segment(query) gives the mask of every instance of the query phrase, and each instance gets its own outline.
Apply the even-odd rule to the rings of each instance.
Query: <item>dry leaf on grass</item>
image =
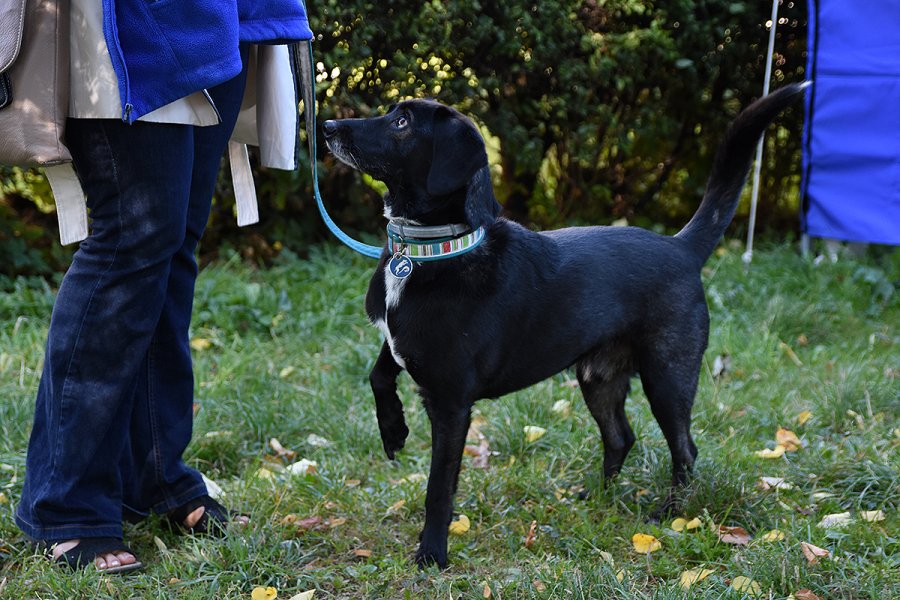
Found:
[[[799,412],[796,418],[798,425],[803,425],[813,416],[811,411],[806,410]]]
[[[571,401],[567,400],[557,400],[551,408],[552,412],[563,417],[569,416],[571,409]]]
[[[786,448],[782,445],[778,444],[772,449],[766,449],[760,450],[755,452],[755,456],[766,459],[775,459],[780,458],[784,455]]]
[[[310,433],[306,439],[306,444],[315,447],[325,447],[330,446],[331,442],[323,437],[313,433]]]
[[[269,441],[269,445],[279,458],[280,457],[284,458],[287,460],[294,460],[296,457],[296,453],[295,451],[284,448],[278,439],[273,437]]]
[[[765,491],[773,489],[788,490],[792,489],[793,485],[789,483],[782,477],[761,477],[757,484],[758,488]]]
[[[785,539],[785,533],[777,529],[773,529],[761,537],[760,539],[765,542],[771,542],[780,541]]]
[[[354,556],[361,558],[370,558],[373,554],[371,550],[365,549],[354,549]]]
[[[297,594],[291,597],[289,600],[313,600],[314,595],[316,590],[309,590]]]
[[[317,462],[309,460],[304,458],[287,466],[284,470],[293,475],[305,475],[317,473]]]
[[[718,537],[721,542],[734,545],[747,545],[752,539],[749,533],[744,528],[737,526],[732,527],[728,526],[720,525],[718,532]]]
[[[212,344],[210,340],[205,338],[196,337],[190,340],[190,347],[194,350],[199,352],[211,348]]]
[[[804,555],[810,564],[814,564],[818,562],[819,558],[827,557],[830,553],[828,550],[818,547],[807,542],[801,542],[801,549]]]
[[[492,591],[490,587],[489,583],[485,582],[484,585],[482,595],[483,598],[488,599],[492,598]]]
[[[478,434],[481,438],[478,446],[472,445],[466,445],[464,448],[464,454],[473,458],[472,463],[472,468],[487,469],[489,465],[489,458],[491,453],[487,439],[482,434]]]
[[[879,522],[885,520],[885,513],[881,510],[876,510],[872,511],[860,511],[860,517],[863,521],[870,522]]]
[[[334,528],[342,525],[346,523],[349,519],[342,517],[339,518],[329,519],[327,524],[330,528]]]
[[[533,426],[529,425],[523,427],[526,442],[530,443],[534,442],[542,437],[546,434],[547,429],[537,426]]]
[[[637,533],[633,535],[632,540],[633,547],[635,551],[641,554],[648,554],[660,549],[661,547],[661,542],[653,536],[648,534]]]
[[[253,589],[251,593],[251,600],[274,600],[277,596],[277,592],[276,588],[272,587],[264,587],[258,586]]]
[[[798,436],[792,431],[779,427],[776,433],[776,440],[777,444],[784,446],[786,451],[793,452],[802,448],[802,443]]]
[[[386,515],[392,514],[400,510],[406,504],[406,500],[399,500],[390,506],[386,511]]]
[[[524,544],[525,547],[530,549],[535,542],[536,538],[536,532],[537,524],[536,520],[533,520],[530,525],[529,530],[526,536]]]
[[[683,572],[680,577],[680,585],[683,590],[689,589],[693,584],[698,583],[716,571],[709,569],[695,568]]]
[[[689,520],[682,518],[677,518],[673,520],[670,526],[672,530],[678,532],[687,531],[699,528],[702,524],[702,521],[696,517]]]
[[[809,589],[801,589],[788,596],[788,600],[824,600]]]
[[[825,515],[817,526],[826,529],[832,529],[844,527],[848,525],[852,522],[851,512],[845,512],[839,513]]]
[[[745,576],[736,576],[731,583],[731,587],[738,591],[751,596],[760,596],[762,593],[761,587],[759,583]]]
[[[466,515],[460,515],[458,519],[452,521],[449,527],[449,533],[455,535],[464,535],[470,528],[470,521]]]

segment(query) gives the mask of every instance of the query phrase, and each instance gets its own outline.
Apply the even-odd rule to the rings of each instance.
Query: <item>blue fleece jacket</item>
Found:
[[[242,67],[238,43],[279,44],[312,39],[304,5],[300,0],[118,0],[103,0],[104,16],[104,31],[113,66],[118,78],[123,120],[129,123],[158,108],[192,93],[215,86],[236,76]]]

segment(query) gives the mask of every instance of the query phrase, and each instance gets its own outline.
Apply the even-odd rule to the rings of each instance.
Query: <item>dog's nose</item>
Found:
[[[323,123],[323,130],[326,138],[331,137],[337,132],[338,126],[337,122],[333,120],[328,120]]]

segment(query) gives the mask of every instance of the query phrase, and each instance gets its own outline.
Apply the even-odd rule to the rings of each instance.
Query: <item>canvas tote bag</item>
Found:
[[[87,218],[83,194],[71,164],[71,157],[62,140],[69,100],[69,0],[0,0],[0,164],[24,167],[43,166],[56,200],[61,240],[65,244],[84,239],[87,234]]]

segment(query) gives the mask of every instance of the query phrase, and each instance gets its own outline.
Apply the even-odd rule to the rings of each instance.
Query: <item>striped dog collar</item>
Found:
[[[467,230],[463,235],[434,239],[423,239],[401,236],[396,227],[389,226],[387,230],[389,251],[393,255],[404,255],[416,262],[423,262],[450,258],[461,255],[474,249],[484,240],[485,234],[484,226],[473,231]],[[404,227],[402,232],[408,234],[408,228]]]

